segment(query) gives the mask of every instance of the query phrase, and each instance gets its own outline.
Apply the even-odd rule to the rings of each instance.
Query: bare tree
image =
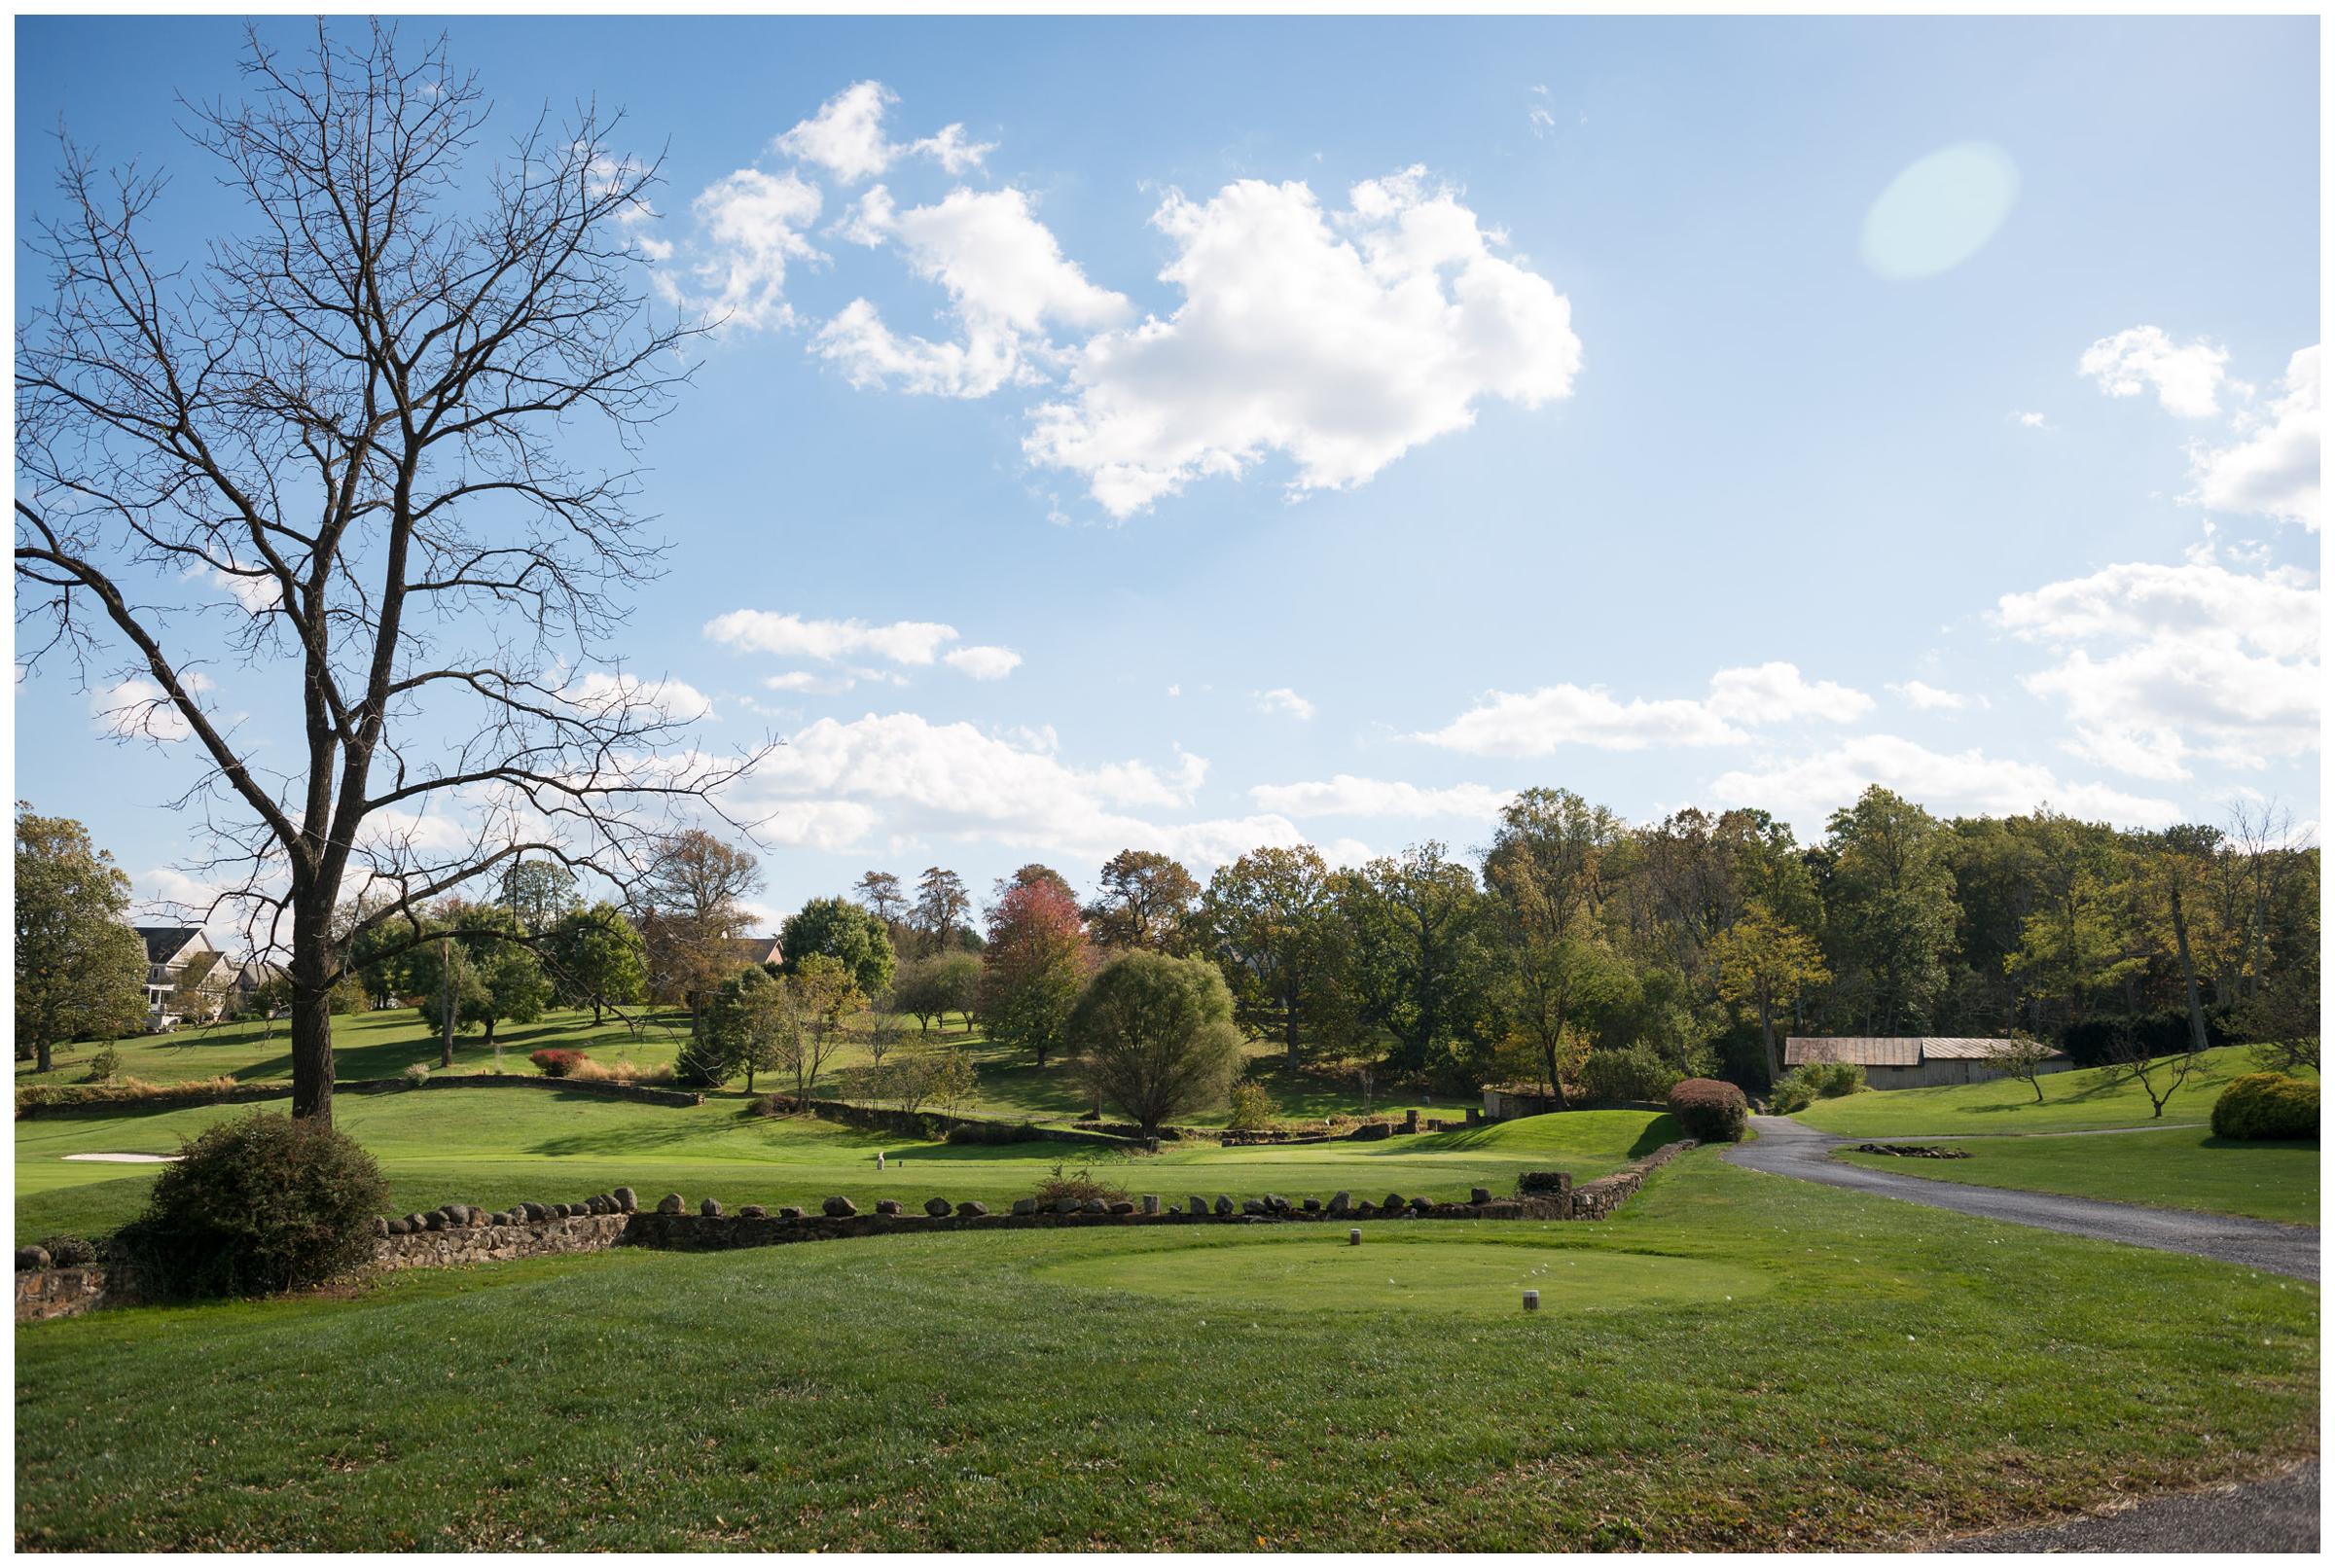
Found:
[[[2152,1059],[2144,1043],[2129,1028],[2119,1029],[2110,1042],[2102,1071],[2107,1084],[2128,1083],[2137,1084],[2152,1104],[2152,1120],[2160,1119],[2169,1100],[2205,1062],[2202,1051],[2194,1047]]]
[[[2033,1092],[2037,1103],[2043,1103],[2044,1097],[2040,1083],[2046,1065],[2059,1054],[2056,1048],[2024,1031],[2014,1030],[2007,1036],[1996,1040],[1990,1046],[1987,1058],[1989,1063],[2003,1075],[2025,1082]]]
[[[634,511],[638,471],[572,464],[565,429],[588,425],[624,463],[685,376],[692,326],[650,317],[628,225],[645,212],[658,173],[615,149],[618,121],[586,104],[565,126],[540,116],[477,181],[464,181],[490,109],[440,42],[407,57],[380,25],[342,42],[320,23],[313,49],[292,59],[249,36],[250,101],[184,105],[186,127],[244,223],[192,263],[158,258],[144,240],[166,183],[133,165],[102,176],[84,149],[63,141],[59,212],[29,242],[54,275],[54,297],[24,320],[17,371],[18,618],[32,660],[60,654],[113,685],[122,729],[193,740],[201,774],[178,803],[214,848],[193,871],[223,890],[203,915],[234,909],[255,953],[288,952],[295,1116],[330,1120],[334,1070],[328,994],[348,971],[350,941],[378,926],[426,941],[422,904],[503,863],[532,854],[630,886],[663,829],[754,760],[670,759],[691,717],[611,659],[621,589],[656,572],[662,553]],[[235,711],[299,717],[291,736],[245,736]],[[202,667],[225,657],[244,666],[231,698]],[[368,900],[354,928],[333,925],[343,888]]]

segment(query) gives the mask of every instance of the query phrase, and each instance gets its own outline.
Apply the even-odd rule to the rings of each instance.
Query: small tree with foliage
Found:
[[[1096,1094],[1152,1135],[1175,1116],[1223,1104],[1242,1061],[1241,1035],[1234,1023],[1232,996],[1220,974],[1207,962],[1135,950],[1110,961],[1086,988],[1069,1021],[1068,1041],[1079,1057],[1082,1074]]]
[[[611,905],[603,903],[568,914],[558,922],[543,944],[546,966],[558,1001],[567,1006],[591,1005],[595,1026],[601,1023],[605,1007],[635,1003],[645,999],[647,979],[646,945],[638,931]]]
[[[72,819],[35,815],[27,802],[18,802],[16,825],[15,964],[17,1054],[34,1058],[37,1072],[52,1070],[54,1044],[77,1038],[107,1037],[133,1032],[145,1018],[146,951],[140,937],[126,924],[130,893],[129,878],[116,868],[109,853],[95,848],[83,825]]]
[[[1771,1085],[1781,1077],[1784,1069],[1776,1037],[1775,1019],[1807,993],[1825,983],[1830,978],[1816,942],[1755,902],[1742,919],[1711,942],[1711,953],[1716,965],[1719,995],[1727,1002],[1751,1009],[1760,1026],[1762,1043]]]
[[[881,996],[892,982],[896,962],[885,922],[864,907],[839,897],[811,900],[785,921],[780,934],[783,970],[790,975],[798,973],[804,960],[822,954],[840,963],[863,997]]]
[[[934,1020],[945,1024],[949,1014],[970,1015],[979,1002],[984,963],[978,955],[960,950],[915,958],[902,965],[891,988],[891,1006],[895,1011],[917,1018],[921,1032],[927,1033]]]

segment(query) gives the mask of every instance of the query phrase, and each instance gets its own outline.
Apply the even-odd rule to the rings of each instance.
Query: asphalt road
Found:
[[[2317,1552],[2319,1546],[2319,1464],[2314,1460],[2282,1476],[2264,1480],[2154,1497],[2113,1510],[2058,1523],[1930,1543],[1926,1550],[1944,1552]]]
[[[2319,1233],[2317,1228],[2288,1226],[2239,1217],[2114,1203],[2060,1194],[1974,1186],[1868,1169],[1829,1158],[1832,1148],[1866,1140],[1827,1135],[1781,1117],[1756,1116],[1750,1120],[1759,1139],[1728,1149],[1724,1158],[1741,1166],[2006,1222],[2144,1247],[2200,1256],[2291,1277],[2319,1279]]]

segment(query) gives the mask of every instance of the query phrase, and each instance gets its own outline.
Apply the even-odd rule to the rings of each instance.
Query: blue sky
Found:
[[[673,307],[731,316],[647,456],[671,569],[638,593],[627,660],[709,703],[704,744],[790,740],[738,803],[762,819],[770,910],[846,886],[864,869],[953,865],[976,885],[1035,857],[1084,884],[1117,847],[1166,847],[1203,870],[1258,842],[1309,840],[1345,859],[1431,837],[1476,845],[1506,791],[1555,783],[1644,819],[1683,804],[1768,806],[1814,837],[1826,812],[1877,779],[1945,812],[2059,807],[2130,824],[2219,817],[2245,791],[2317,814],[2317,23],[2312,20],[562,20],[543,18],[447,24],[505,122],[588,92],[627,110],[632,150],[668,159],[657,215],[635,225],[648,285]],[[48,209],[53,130],[177,171],[160,236],[188,247],[226,218],[170,102],[235,89],[235,25],[126,18],[18,23],[18,228]],[[18,684],[18,795],[84,817],[153,897],[185,890],[184,744],[106,741],[95,698],[60,664]],[[265,671],[220,669],[217,699],[263,715]]]

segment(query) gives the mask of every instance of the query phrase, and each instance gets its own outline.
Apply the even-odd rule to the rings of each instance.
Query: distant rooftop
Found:
[[[2005,1037],[1791,1037],[1786,1040],[1784,1059],[1787,1066],[1816,1063],[1844,1062],[1864,1066],[1916,1066],[1928,1059],[1988,1059],[2005,1043]],[[2065,1055],[2055,1049],[2053,1056]]]

